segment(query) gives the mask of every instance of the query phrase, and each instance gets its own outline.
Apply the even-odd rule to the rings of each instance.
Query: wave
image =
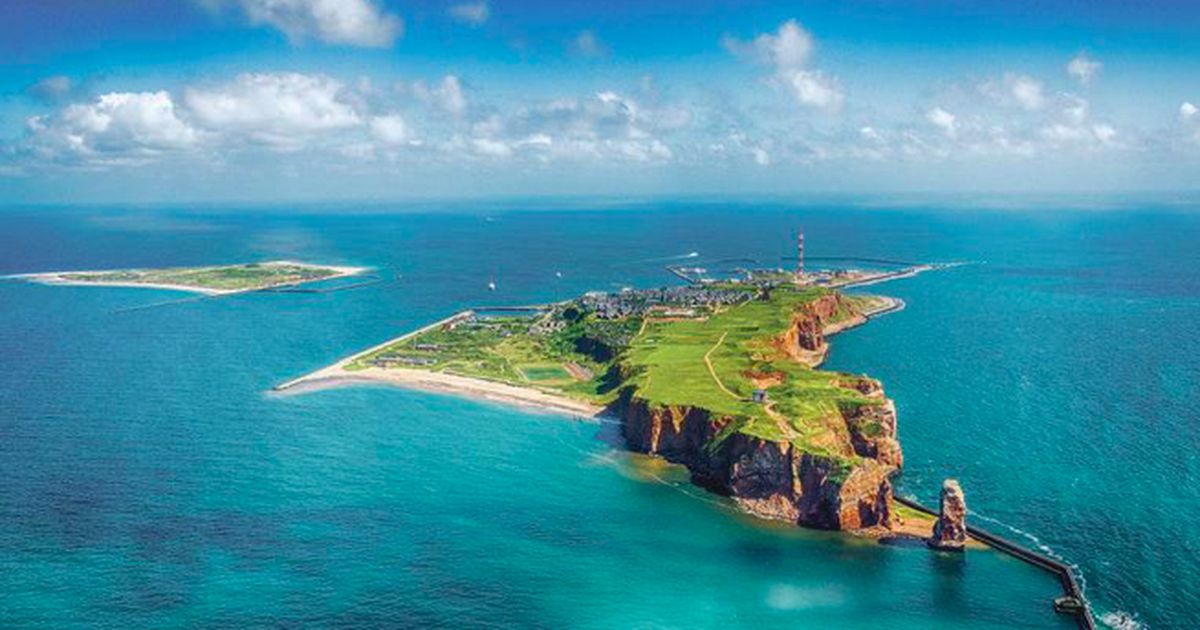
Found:
[[[1132,615],[1123,611],[1107,612],[1100,616],[1100,622],[1107,626],[1116,630],[1141,630],[1144,626]]]
[[[1086,580],[1077,564],[1071,562],[1035,535],[1024,530],[994,518],[976,512],[970,511],[972,517],[1003,527],[1010,532],[1027,540],[1039,551],[1067,565],[1078,581],[1081,592],[1086,591]]]
[[[637,264],[663,262],[692,259],[700,257],[700,253],[696,251],[694,251],[683,254],[669,256],[655,257],[627,261],[623,264]]]
[[[970,516],[997,525],[1028,541],[1039,551],[1065,564],[1074,576],[1079,586],[1080,593],[1086,604],[1091,605],[1086,595],[1087,587],[1087,580],[1078,564],[1068,560],[1034,534],[994,518],[976,512],[970,511]],[[1100,618],[1103,623],[1118,630],[1138,630],[1143,626],[1135,620],[1135,616],[1122,611],[1104,613]]]

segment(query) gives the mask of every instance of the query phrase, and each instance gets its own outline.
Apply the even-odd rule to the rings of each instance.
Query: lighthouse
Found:
[[[798,231],[797,244],[797,264],[795,272],[795,280],[798,284],[802,284],[804,281],[804,235],[802,230]]]

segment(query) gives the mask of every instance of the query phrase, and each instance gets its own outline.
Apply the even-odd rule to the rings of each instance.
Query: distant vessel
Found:
[[[496,283],[493,281],[489,281],[488,285],[488,289],[491,291],[495,291],[496,289]]]

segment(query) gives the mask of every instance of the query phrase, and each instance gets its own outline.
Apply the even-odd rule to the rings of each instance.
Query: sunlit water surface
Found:
[[[975,628],[1072,626],[1050,610],[1056,580],[993,551],[955,556],[755,522],[688,484],[681,471],[623,453],[610,426],[435,395],[378,387],[345,388],[279,398],[270,386],[470,304],[539,302],[592,290],[671,283],[662,259],[697,252],[696,262],[748,255],[773,266],[792,251],[791,233],[803,224],[811,256],[860,256],[974,263],[873,289],[903,298],[909,307],[837,338],[829,367],[880,377],[898,406],[907,466],[898,489],[932,504],[944,476],[960,478],[976,523],[1076,563],[1098,612],[1114,623],[1125,615],[1153,628],[1200,624],[1200,471],[1195,450],[1200,441],[1200,271],[1195,263],[1200,219],[1172,212],[863,210],[827,205],[672,203],[595,208],[493,205],[439,208],[355,209],[9,209],[0,214],[0,272],[204,264],[283,258],[376,266],[388,282],[330,294],[254,294],[127,309],[186,296],[157,290],[49,287],[0,281],[0,622],[9,627],[333,626]]]

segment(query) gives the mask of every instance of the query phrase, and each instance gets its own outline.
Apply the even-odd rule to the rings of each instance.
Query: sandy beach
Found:
[[[210,296],[230,295],[286,286],[292,286],[309,282],[324,281],[357,275],[367,272],[370,268],[362,267],[319,265],[287,260],[277,260],[259,263],[265,265],[290,265],[300,267],[334,270],[334,274],[321,278],[299,283],[279,283],[256,288],[224,290],[176,284],[127,281],[88,281],[72,279],[65,277],[76,274],[85,274],[106,273],[114,271],[153,271],[140,269],[118,270],[87,270],[44,272],[25,274],[16,274],[5,277],[48,285],[61,286],[78,286],[144,288],[187,292]]]
[[[410,389],[464,396],[532,409],[585,417],[593,417],[602,414],[605,409],[584,402],[549,393],[533,387],[522,387],[504,383],[440,372],[398,368],[368,368],[350,371],[338,366],[332,366],[277,386],[274,391],[300,393],[345,385],[371,383],[386,384]]]

